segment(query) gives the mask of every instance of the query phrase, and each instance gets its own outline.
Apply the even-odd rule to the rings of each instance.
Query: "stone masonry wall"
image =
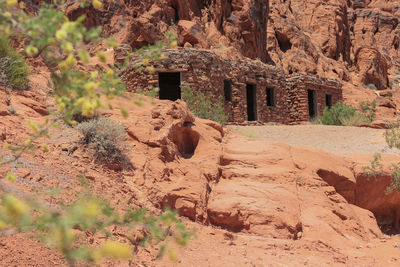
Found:
[[[193,90],[200,90],[206,94],[211,93],[215,95],[224,97],[224,80],[230,80],[232,85],[232,101],[224,101],[225,111],[228,116],[228,122],[241,123],[247,121],[246,84],[256,85],[256,92],[257,120],[263,122],[275,122],[287,124],[296,123],[309,120],[307,90],[316,90],[318,102],[318,110],[320,114],[325,106],[325,94],[331,94],[333,104],[341,100],[342,96],[340,83],[334,80],[322,79],[307,75],[285,75],[282,70],[257,60],[231,60],[222,58],[214,53],[207,50],[186,48],[180,49],[169,49],[164,51],[166,58],[158,62],[153,62],[156,73],[138,72],[136,66],[143,60],[139,57],[135,58],[131,63],[129,68],[122,73],[122,77],[127,83],[127,91],[149,90],[149,84],[158,88],[158,72],[181,72],[181,82],[190,85]],[[266,88],[274,88],[274,106],[267,107]]]
[[[330,79],[320,78],[310,75],[294,74],[296,75],[290,75],[286,80],[290,98],[288,107],[289,109],[290,118],[289,119],[290,123],[295,124],[303,121],[307,121],[311,119],[308,112],[308,90],[314,90],[316,94],[317,106],[318,114],[321,114],[326,106],[326,94],[331,95],[332,99],[332,104],[343,101],[342,95],[341,84],[339,81]]]

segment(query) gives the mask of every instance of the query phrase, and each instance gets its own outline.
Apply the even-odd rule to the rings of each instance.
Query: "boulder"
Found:
[[[179,40],[179,44],[184,45],[187,43],[191,44],[192,46],[201,42],[205,39],[203,35],[202,30],[200,25],[194,22],[185,20],[180,20],[177,25]]]
[[[368,47],[360,47],[355,53],[355,63],[357,71],[360,73],[360,82],[365,85],[373,84],[379,90],[387,89],[388,83],[388,66],[387,62],[385,58],[377,49]]]

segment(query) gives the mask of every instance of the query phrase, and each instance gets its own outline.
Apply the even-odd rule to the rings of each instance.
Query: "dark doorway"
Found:
[[[309,115],[310,119],[314,118],[317,114],[317,105],[315,91],[311,90],[308,90],[308,99]]]
[[[224,93],[225,101],[228,102],[232,101],[232,82],[229,80],[224,80]]]
[[[274,96],[274,88],[267,88],[266,91],[266,98],[267,106],[271,107],[275,105]]]
[[[181,81],[180,72],[160,72],[159,74],[158,72],[159,90],[159,99],[165,99],[174,101],[178,99],[181,99],[181,87],[180,89]]]
[[[247,84],[246,87],[247,106],[248,120],[249,121],[256,121],[257,119],[257,111],[256,92],[256,86],[251,84]]]
[[[332,105],[332,95],[326,94],[326,107],[330,108]]]

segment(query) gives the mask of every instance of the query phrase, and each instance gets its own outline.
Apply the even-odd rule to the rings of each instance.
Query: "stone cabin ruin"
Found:
[[[247,121],[274,122],[286,124],[295,124],[307,121],[321,114],[324,108],[332,105],[342,100],[342,85],[339,81],[335,80],[300,74],[287,75],[280,69],[257,60],[245,59],[235,60],[223,58],[208,50],[189,48],[181,48],[177,49],[169,49],[164,51],[166,58],[154,64],[156,72],[152,73],[146,71],[142,72],[137,71],[135,65],[141,62],[142,58],[135,58],[130,66],[121,75],[126,82],[128,91],[151,90],[149,85],[159,88],[159,99],[177,100],[181,98],[181,85],[186,84],[195,90],[202,90],[205,94],[212,93],[217,96],[223,96],[225,110],[229,123],[243,123]],[[116,61],[122,58],[116,54]]]

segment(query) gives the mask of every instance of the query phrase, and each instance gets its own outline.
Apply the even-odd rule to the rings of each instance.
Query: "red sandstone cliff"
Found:
[[[87,14],[86,26],[92,26],[103,25],[106,32],[122,43],[127,43],[134,49],[139,48],[144,45],[152,44],[163,38],[168,30],[177,34],[180,46],[186,46],[211,49],[216,49],[224,46],[231,47],[237,53],[252,58],[257,58],[266,62],[267,55],[265,50],[266,44],[266,32],[268,13],[268,0],[240,1],[232,1],[224,0],[220,1],[178,0],[148,0],[142,1],[121,0],[117,1],[107,1],[102,11],[91,8],[82,8],[76,3],[67,6],[66,11],[71,20],[83,14]]]
[[[286,71],[313,72],[323,76],[328,75],[359,85],[374,84],[379,90],[398,86],[398,81],[395,81],[394,72],[400,68],[399,55],[399,1],[346,1],[342,0],[322,1],[317,0],[289,2],[283,4],[277,0],[271,1],[270,25],[268,33],[268,50],[273,60],[278,66],[282,66]]]
[[[168,30],[177,34],[180,46],[204,48],[214,50],[222,55],[236,57],[241,55],[266,61],[284,69],[288,73],[309,73],[324,77],[336,78],[359,87],[373,83],[378,89],[397,88],[400,80],[397,73],[400,69],[400,30],[398,23],[400,16],[400,3],[396,0],[358,0],[354,1],[338,0],[323,1],[317,0],[288,1],[284,0],[257,0],[253,1],[239,0],[206,1],[192,0],[188,1],[176,0],[150,0],[140,1],[120,0],[107,2],[102,11],[87,8],[81,10],[76,3],[65,8],[70,18],[74,18],[81,14],[87,14],[87,26],[103,25],[105,32],[113,36],[122,43],[127,43],[134,49],[162,39]]]

